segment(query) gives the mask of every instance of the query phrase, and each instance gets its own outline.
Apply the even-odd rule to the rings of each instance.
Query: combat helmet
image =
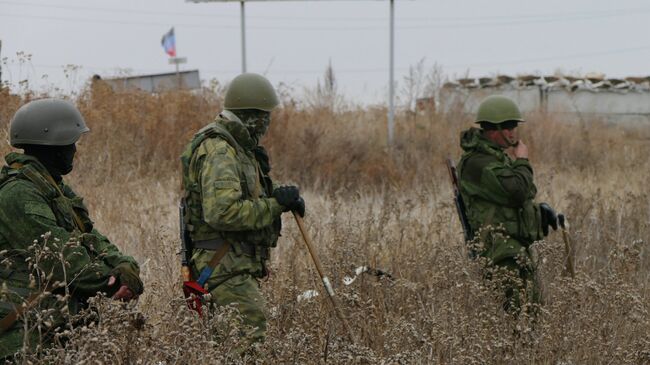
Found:
[[[9,130],[10,136],[10,145],[20,148],[25,145],[37,145],[60,146],[69,145],[77,142],[81,135],[89,130],[80,112],[71,102],[59,99],[47,98],[29,102],[18,109],[11,121]]]
[[[279,101],[275,91],[268,79],[261,75],[253,73],[243,73],[233,79],[230,84],[226,93],[224,103],[224,108],[228,110],[255,109],[261,110],[269,112],[279,104]]]
[[[475,123],[483,123],[500,124],[509,121],[524,122],[520,109],[512,99],[501,95],[492,95],[484,99],[479,106],[476,116]]]

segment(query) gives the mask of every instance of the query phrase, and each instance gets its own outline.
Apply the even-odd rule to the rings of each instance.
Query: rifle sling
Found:
[[[224,244],[220,245],[216,250],[206,267],[203,268],[199,274],[199,278],[196,280],[199,285],[205,286],[207,282],[212,275],[216,267],[224,256],[225,256],[230,249],[231,244],[226,241],[225,240]]]
[[[213,256],[209,262],[208,265],[212,270],[214,270],[221,260],[227,253],[230,249],[230,245],[227,241],[223,241],[225,242],[217,248]]]

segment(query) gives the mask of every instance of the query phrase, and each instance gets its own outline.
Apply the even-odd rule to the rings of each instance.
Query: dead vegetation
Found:
[[[510,317],[500,309],[499,299],[481,278],[480,266],[467,260],[442,160],[447,155],[459,157],[458,134],[472,122],[465,114],[399,113],[396,145],[390,149],[385,144],[385,108],[303,106],[283,92],[283,106],[274,114],[272,127],[264,142],[270,151],[275,180],[300,184],[307,202],[307,224],[360,344],[350,345],[329,306],[294,222],[285,216],[283,236],[273,254],[271,278],[261,284],[268,301],[269,332],[267,341],[244,358],[232,357],[230,350],[238,346],[236,319],[221,310],[203,323],[186,311],[182,304],[177,249],[177,198],[180,192],[178,154],[195,130],[212,119],[220,108],[221,92],[219,86],[196,93],[145,94],[141,93],[115,93],[96,84],[75,98],[92,131],[81,141],[76,167],[68,180],[86,200],[98,228],[142,264],[145,293],[134,307],[97,299],[95,306],[99,320],[68,332],[67,348],[56,347],[41,354],[24,354],[20,361],[54,363],[191,364],[201,362],[313,363],[578,364],[650,364],[650,260],[648,247],[650,214],[647,191],[649,147],[647,125],[634,128],[556,119],[547,115],[530,115],[521,132],[530,149],[541,201],[546,201],[569,217],[577,247],[577,275],[574,281],[562,276],[564,248],[559,232],[536,244],[540,277],[544,285],[545,303],[537,320]],[[10,117],[24,100],[0,91],[0,120],[4,134]],[[363,265],[384,269],[394,276],[393,281],[363,275],[347,286],[342,280]],[[298,301],[299,295],[314,288],[322,295]],[[216,339],[209,335],[212,328],[218,333]]]

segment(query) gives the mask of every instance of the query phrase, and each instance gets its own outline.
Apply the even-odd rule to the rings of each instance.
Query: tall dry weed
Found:
[[[268,303],[269,333],[266,342],[242,359],[229,356],[237,342],[230,316],[216,312],[213,321],[201,322],[182,308],[179,273],[176,204],[180,192],[178,154],[194,132],[213,118],[220,108],[220,87],[192,93],[116,93],[97,86],[82,93],[76,100],[92,131],[81,140],[76,168],[68,179],[88,203],[97,228],[140,262],[146,290],[136,306],[123,307],[99,298],[96,307],[104,320],[70,333],[66,352],[57,346],[44,355],[22,359],[26,362],[47,359],[50,363],[90,362],[184,364],[203,362],[291,363],[600,364],[611,363],[650,364],[650,261],[648,251],[650,213],[647,192],[649,144],[647,128],[609,125],[596,121],[567,120],[552,115],[532,114],[521,128],[521,138],[529,145],[541,202],[546,200],[568,216],[577,249],[577,276],[572,280],[563,275],[564,247],[558,232],[535,244],[539,275],[544,287],[544,303],[537,318],[509,316],[501,308],[499,294],[482,279],[481,265],[468,261],[442,160],[443,156],[459,157],[458,138],[460,131],[472,125],[470,117],[457,111],[446,114],[431,111],[398,113],[395,146],[386,147],[384,107],[316,108],[302,107],[286,94],[263,143],[269,148],[275,180],[300,184],[307,202],[307,225],[359,342],[356,346],[349,344],[330,307],[294,222],[285,217],[283,234],[271,260],[272,276],[261,284]],[[25,101],[2,91],[0,95],[0,122],[6,127],[12,113]],[[359,266],[369,266],[391,272],[393,279],[362,274],[347,286]],[[309,289],[321,294],[310,299],[297,299]],[[141,316],[145,323],[136,329],[130,320]],[[217,341],[209,334],[218,327]]]

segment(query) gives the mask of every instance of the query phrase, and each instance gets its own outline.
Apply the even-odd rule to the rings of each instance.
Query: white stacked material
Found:
[[[441,111],[461,110],[466,113],[475,113],[481,100],[488,95],[499,94],[510,97],[516,101],[523,112],[568,113],[583,119],[598,118],[614,122],[625,121],[639,121],[650,122],[650,77],[605,78],[604,74],[589,74],[584,77],[524,75],[513,77],[505,75],[499,75],[495,77],[466,78],[446,83],[441,90],[439,103]]]

